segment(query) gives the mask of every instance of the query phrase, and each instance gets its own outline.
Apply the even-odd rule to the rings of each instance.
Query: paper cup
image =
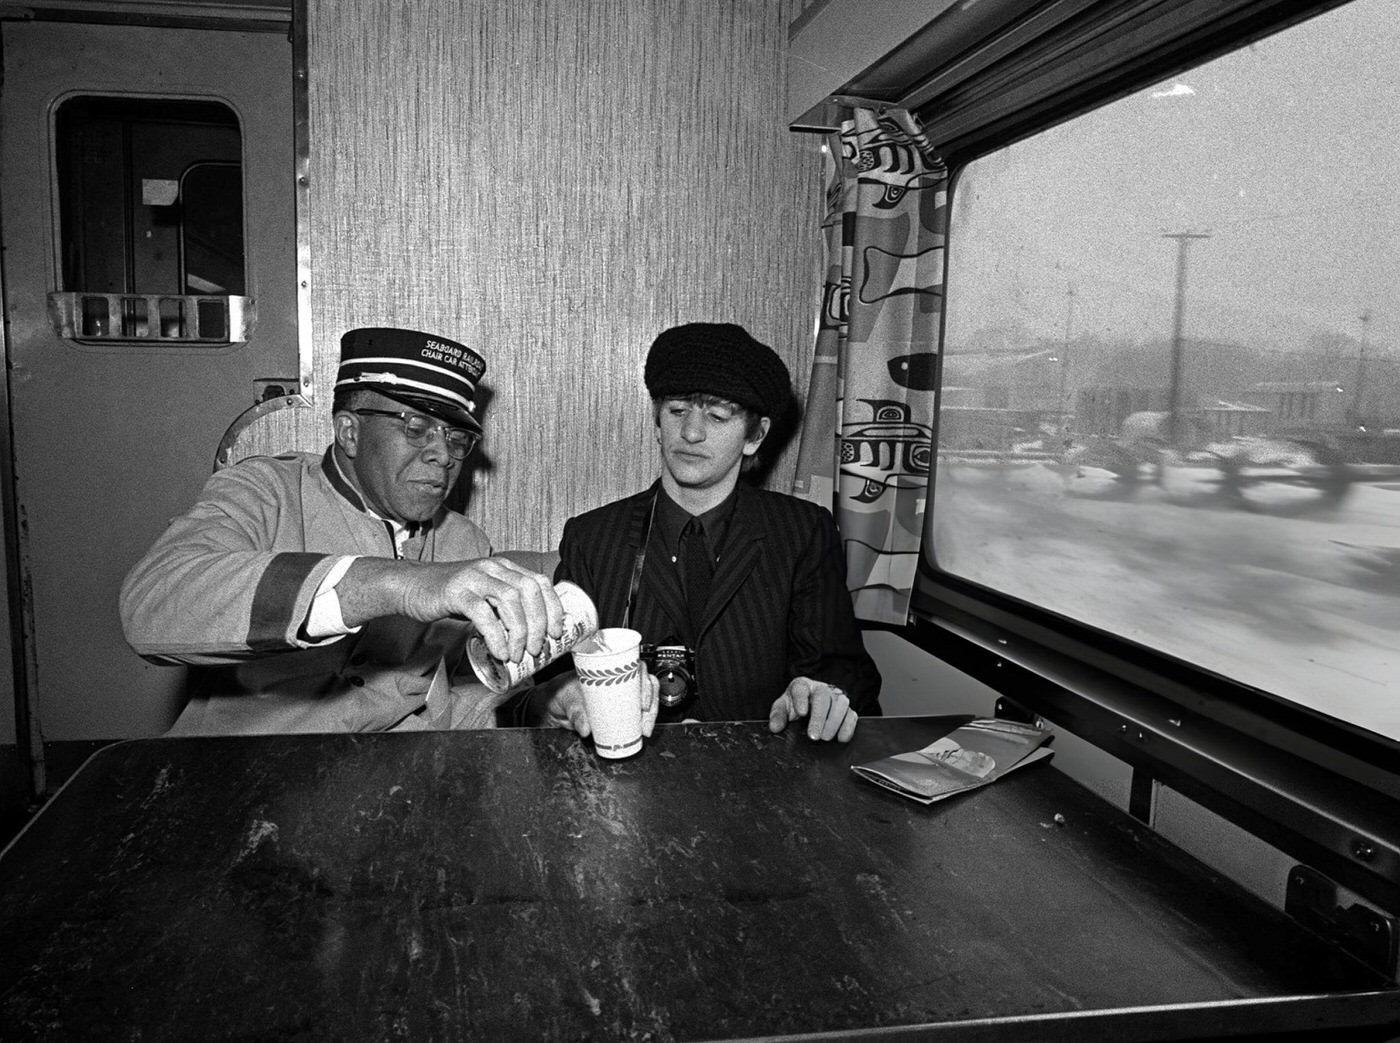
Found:
[[[501,694],[563,655],[598,629],[598,619],[596,609],[588,595],[575,584],[566,581],[556,584],[555,588],[564,610],[563,631],[558,639],[547,639],[538,655],[526,654],[519,663],[504,661],[493,657],[481,636],[474,636],[468,641],[467,652],[469,661],[479,680],[494,693]]]
[[[642,705],[645,680],[640,661],[641,634],[636,631],[623,628],[604,628],[573,647],[573,660],[582,691],[596,752],[603,758],[620,758],[636,754],[642,747]]]

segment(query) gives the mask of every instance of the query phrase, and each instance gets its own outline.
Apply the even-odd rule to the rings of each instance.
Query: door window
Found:
[[[218,102],[81,96],[65,100],[57,110],[55,124],[60,213],[60,292],[54,301],[73,340],[227,343],[242,326],[245,273],[241,131],[233,110]]]

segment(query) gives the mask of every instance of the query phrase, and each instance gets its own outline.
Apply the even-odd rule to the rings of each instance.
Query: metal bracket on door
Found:
[[[56,292],[48,294],[48,312],[55,334],[67,340],[87,344],[122,343],[205,346],[221,346],[247,342],[257,318],[254,298],[234,295],[198,295]]]

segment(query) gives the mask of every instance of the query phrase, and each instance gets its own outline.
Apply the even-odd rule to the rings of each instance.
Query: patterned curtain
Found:
[[[827,272],[793,493],[833,509],[843,539],[850,587],[858,617],[872,621],[904,624],[919,556],[931,458],[943,285],[947,173],[913,115],[903,110],[857,110],[828,141],[827,219],[824,223]]]

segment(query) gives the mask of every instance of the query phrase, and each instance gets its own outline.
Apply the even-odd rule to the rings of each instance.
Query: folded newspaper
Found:
[[[977,718],[918,751],[897,754],[851,767],[861,777],[925,804],[989,784],[1012,770],[1049,757],[1053,751],[1044,745],[1051,733],[1026,725],[1004,720]]]

